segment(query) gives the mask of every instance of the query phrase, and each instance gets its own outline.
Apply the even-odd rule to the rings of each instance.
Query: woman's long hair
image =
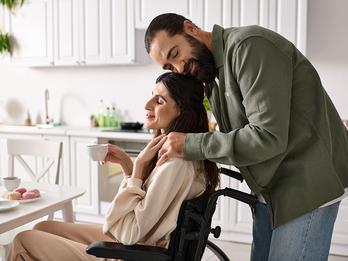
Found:
[[[170,126],[165,131],[166,135],[171,132],[194,133],[200,133],[209,131],[207,114],[203,104],[204,92],[204,86],[202,82],[193,77],[171,72],[168,72],[161,75],[157,78],[156,83],[162,82],[167,89],[171,97],[175,102],[179,109],[180,113],[178,117],[170,123]],[[206,177],[206,191],[213,191],[219,185],[219,171],[215,163],[208,160],[204,160],[205,173]],[[156,165],[158,155],[155,155],[153,159],[151,160],[143,178],[146,180]],[[160,130],[157,130],[156,136],[161,134]]]

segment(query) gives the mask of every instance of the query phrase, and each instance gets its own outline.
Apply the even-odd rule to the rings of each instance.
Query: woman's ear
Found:
[[[195,24],[188,20],[185,20],[184,23],[184,33],[185,33],[193,37],[197,37],[197,36],[199,29]]]

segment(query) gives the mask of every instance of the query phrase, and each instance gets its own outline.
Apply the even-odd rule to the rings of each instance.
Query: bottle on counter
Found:
[[[104,103],[103,99],[100,99],[99,106],[99,111],[97,117],[98,126],[101,127],[105,127],[106,125],[105,121],[106,119]]]
[[[112,121],[113,121],[111,113],[110,108],[109,106],[106,107],[105,120],[105,127],[112,127]]]
[[[112,127],[119,128],[120,126],[120,121],[119,117],[116,107],[115,103],[114,105],[113,103],[111,112],[112,124],[111,122]]]

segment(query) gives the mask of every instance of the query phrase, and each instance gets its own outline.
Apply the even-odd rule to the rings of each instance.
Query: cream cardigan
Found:
[[[168,247],[171,233],[176,227],[180,206],[185,199],[190,199],[201,195],[205,189],[205,180],[203,163],[199,161],[188,161],[181,159],[172,159],[162,165],[154,168],[148,179],[143,184],[143,181],[129,176],[125,176],[119,189],[118,193],[112,201],[106,214],[106,219],[103,228],[103,232],[116,240],[126,245],[138,244],[142,244],[155,246]]]

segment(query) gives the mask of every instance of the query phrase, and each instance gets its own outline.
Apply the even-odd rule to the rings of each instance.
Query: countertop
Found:
[[[48,135],[71,136],[89,137],[104,138],[109,138],[135,140],[150,140],[153,136],[153,134],[145,130],[137,132],[123,131],[119,129],[109,128],[97,128],[81,127],[61,126],[57,127],[41,126],[24,126],[4,125],[0,125],[0,134],[29,134]]]

